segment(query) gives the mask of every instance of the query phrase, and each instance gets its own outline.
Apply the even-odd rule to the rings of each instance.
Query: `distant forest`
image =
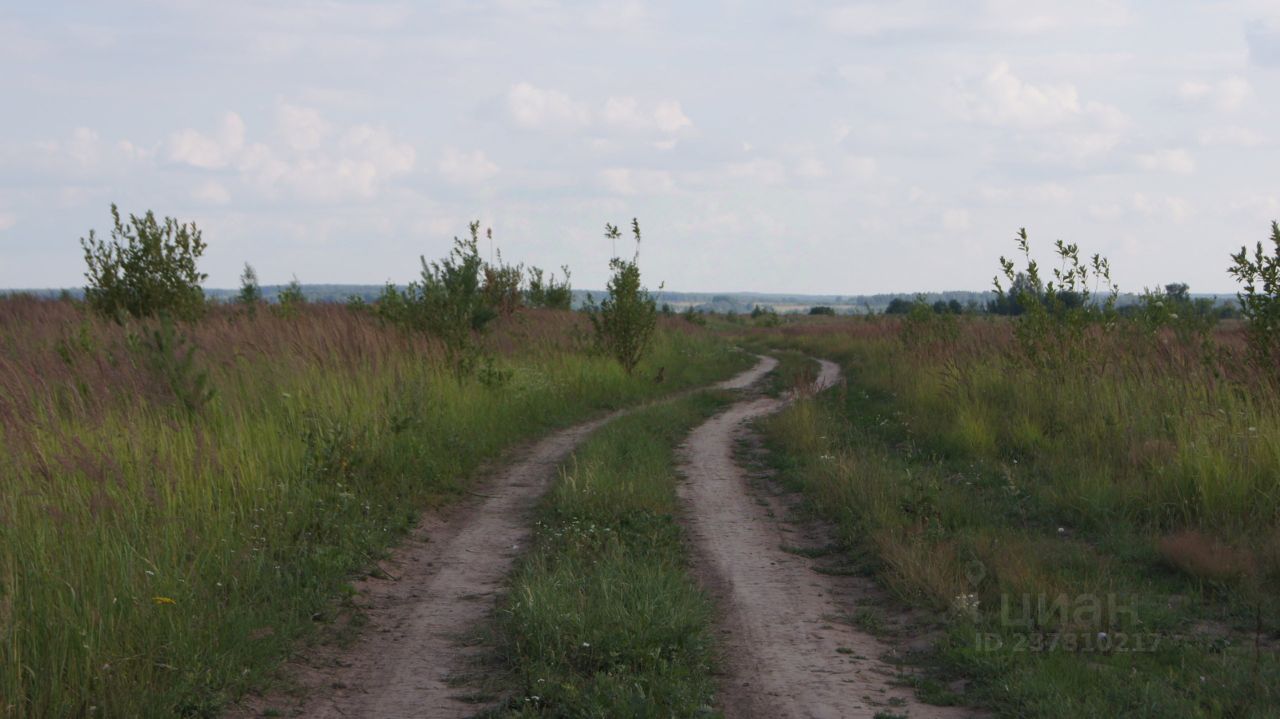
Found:
[[[691,308],[696,312],[728,314],[749,314],[758,308],[783,314],[805,314],[815,307],[830,307],[835,314],[857,314],[882,313],[921,300],[932,306],[940,302],[966,312],[984,312],[995,298],[994,292],[956,291],[914,293],[886,293],[866,295],[825,295],[733,292],[711,293],[659,291],[653,294],[659,306],[668,305],[673,311],[682,312]],[[375,301],[384,289],[383,285],[325,284],[302,284],[302,292],[309,301],[344,303],[357,296],[366,302]],[[66,294],[79,299],[83,294],[82,288],[63,289],[8,290],[0,294],[29,294],[46,297],[57,297]],[[1190,297],[1209,301],[1213,304],[1234,308],[1237,302],[1235,295],[1190,293]],[[239,291],[234,289],[209,288],[205,290],[206,296],[215,301],[231,301]],[[591,294],[598,299],[605,294],[602,290],[573,290],[574,308],[581,307]],[[273,302],[288,285],[262,285],[264,300]],[[1140,295],[1135,293],[1121,293],[1116,306],[1121,307],[1138,304]]]

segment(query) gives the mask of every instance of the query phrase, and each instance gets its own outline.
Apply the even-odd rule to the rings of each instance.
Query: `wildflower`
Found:
[[[589,648],[591,646],[590,643],[586,642],[584,642],[583,641],[582,646],[583,647]]]
[[[153,603],[157,605],[172,605],[176,604],[176,600],[172,598],[164,596],[153,596],[152,599]]]

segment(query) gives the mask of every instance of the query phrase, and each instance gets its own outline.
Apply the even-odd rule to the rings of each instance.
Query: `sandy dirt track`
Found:
[[[747,421],[779,411],[790,398],[746,398],[697,428],[682,447],[684,481],[681,486],[699,577],[720,605],[723,667],[721,702],[728,719],[747,717],[764,719],[874,717],[877,712],[914,717],[969,717],[969,713],[918,703],[910,689],[893,685],[897,669],[879,659],[887,649],[880,641],[846,623],[857,597],[851,597],[840,578],[814,572],[808,559],[781,549],[790,542],[781,518],[771,517],[749,488],[746,477],[733,459],[734,444]],[[839,378],[839,368],[822,360],[815,391],[833,386]]]
[[[320,719],[469,717],[484,709],[466,687],[453,687],[450,680],[467,671],[482,648],[466,641],[466,635],[479,627],[490,612],[509,572],[531,537],[531,510],[554,479],[558,465],[595,430],[628,410],[623,410],[555,433],[523,450],[477,487],[470,500],[441,513],[428,513],[406,541],[380,566],[385,579],[369,578],[358,584],[358,600],[368,620],[355,644],[347,649],[321,648],[291,663],[287,670],[302,690],[289,696],[279,695],[247,700],[231,716],[256,716],[269,707],[287,715]],[[717,386],[731,388],[753,383],[772,367],[762,360],[757,366]]]

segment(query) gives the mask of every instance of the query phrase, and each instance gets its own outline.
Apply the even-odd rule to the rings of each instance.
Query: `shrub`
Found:
[[[383,320],[411,330],[429,333],[442,341],[450,364],[458,374],[468,374],[475,367],[478,351],[474,334],[481,330],[497,315],[481,281],[485,264],[478,254],[479,222],[472,222],[468,239],[454,238],[454,246],[449,255],[437,262],[429,262],[422,256],[421,282],[410,282],[403,291],[388,282],[376,303],[375,312]]]
[[[1237,295],[1241,306],[1241,312],[1248,324],[1248,334],[1251,350],[1258,361],[1268,367],[1275,367],[1280,360],[1280,224],[1272,221],[1270,242],[1274,245],[1270,254],[1265,253],[1262,242],[1257,242],[1252,258],[1244,245],[1231,259],[1235,262],[1227,271],[1245,286]]]
[[[567,265],[561,267],[565,277],[562,282],[557,282],[554,273],[545,273],[542,269],[535,267],[530,267],[528,271],[528,282],[526,294],[526,300],[529,306],[546,308],[567,310],[571,308],[572,300],[572,291],[570,285],[570,272]]]
[[[486,304],[496,313],[502,316],[511,316],[523,303],[523,294],[521,290],[524,268],[522,264],[508,265],[503,262],[500,249],[496,256],[496,261],[483,265],[483,291]],[[487,229],[487,236],[492,244],[492,229]],[[478,222],[472,231],[478,230]]]
[[[834,308],[827,306],[815,306],[810,308],[808,314],[811,315],[836,315]]]
[[[598,306],[589,296],[587,308],[599,345],[619,362],[627,373],[631,374],[645,351],[656,325],[657,311],[655,300],[649,292],[641,286],[641,278],[638,263],[638,247],[641,237],[638,221],[633,219],[632,228],[637,247],[636,255],[629,261],[614,256],[610,263],[613,274],[607,285],[608,294]],[[615,240],[620,236],[618,227],[606,223],[606,237]]]
[[[277,295],[278,310],[280,314],[287,316],[291,316],[297,313],[299,308],[308,302],[303,292],[302,287],[295,276],[288,285],[281,289]]]
[[[998,275],[994,280],[996,294],[995,308],[1019,308],[1022,313],[1014,331],[1026,355],[1036,364],[1071,363],[1083,360],[1083,342],[1087,328],[1092,325],[1113,325],[1118,289],[1111,280],[1109,261],[1097,253],[1087,262],[1080,261],[1078,245],[1057,240],[1054,247],[1061,266],[1052,270],[1052,279],[1046,283],[1042,279],[1038,263],[1031,256],[1027,231],[1022,227],[1015,240],[1026,262],[1025,271],[1016,272],[1014,262],[1002,256],[1000,260],[1002,273],[1011,288],[1007,293]],[[1109,291],[1104,300],[1097,301],[1089,286],[1091,281]]]
[[[208,276],[198,271],[197,262],[206,247],[199,229],[192,223],[179,223],[175,218],[166,217],[161,223],[150,210],[143,216],[130,215],[127,224],[123,221],[116,205],[111,205],[114,226],[110,240],[98,239],[92,229],[81,241],[87,266],[85,296],[87,303],[102,315],[118,319],[127,314],[137,317],[149,317],[164,313],[188,320],[198,317],[205,310],[205,299],[201,284]]]

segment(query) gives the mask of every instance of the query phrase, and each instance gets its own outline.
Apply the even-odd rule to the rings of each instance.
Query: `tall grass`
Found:
[[[0,586],[0,712],[7,716],[208,716],[261,677],[341,594],[348,578],[414,522],[419,509],[445,501],[464,488],[478,464],[523,438],[593,413],[722,376],[742,361],[714,338],[675,323],[658,334],[652,355],[631,378],[611,361],[586,351],[584,321],[571,313],[529,311],[506,320],[488,339],[498,359],[474,378],[459,380],[445,365],[441,348],[428,338],[382,326],[373,316],[334,306],[304,306],[292,317],[219,310],[183,330],[197,349],[196,362],[217,392],[209,403],[194,413],[176,399],[172,383],[157,373],[141,328],[100,322],[70,303],[15,299],[0,302]],[[666,383],[649,380],[663,365]]]
[[[881,319],[801,323],[753,336],[751,342],[792,348],[842,362],[848,389],[800,402],[764,423],[784,478],[805,492],[816,512],[837,522],[851,551],[903,601],[937,610],[946,634],[930,661],[942,680],[964,677],[973,682],[963,698],[926,683],[931,700],[980,703],[1007,716],[1272,716],[1280,705],[1280,666],[1275,649],[1280,630],[1280,432],[1276,384],[1245,358],[1237,326],[1220,326],[1209,347],[1180,343],[1173,335],[1097,334],[1086,339],[1092,356],[1080,364],[1032,365],[1020,359],[1006,322],[968,319],[954,333],[904,340],[899,322]],[[1100,611],[1036,613],[1028,623],[1022,608],[1064,599],[1070,608],[1099,603]]]

